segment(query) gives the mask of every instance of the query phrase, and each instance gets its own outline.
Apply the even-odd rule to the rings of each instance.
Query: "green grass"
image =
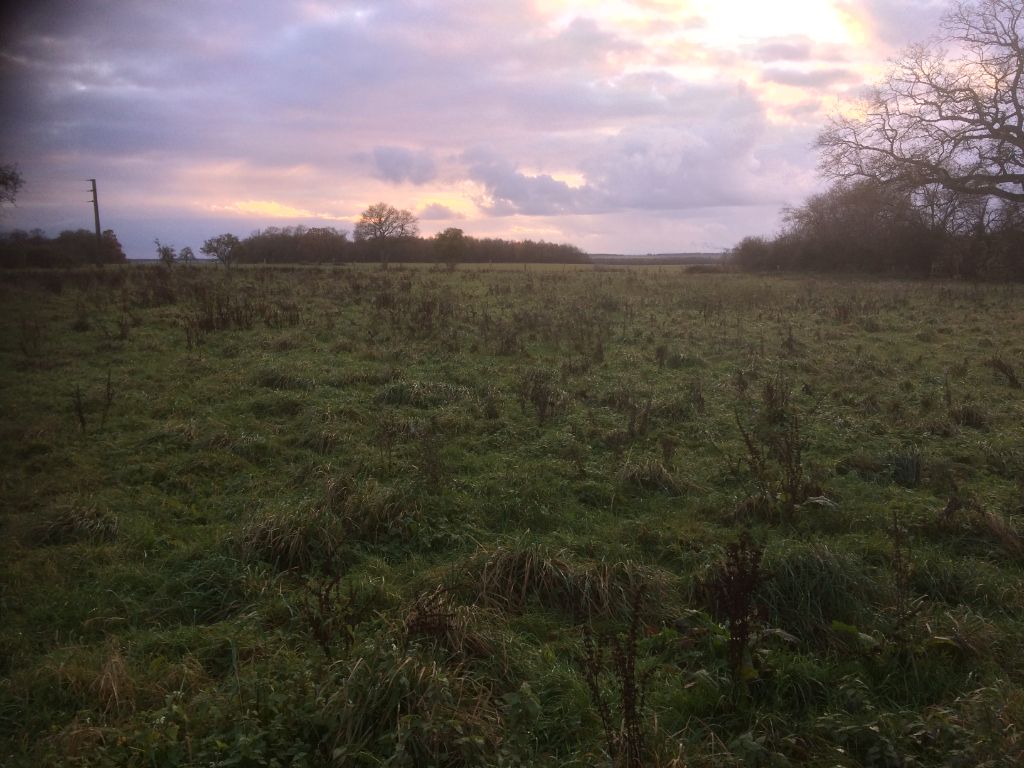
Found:
[[[0,454],[4,503],[0,533],[0,761],[7,765],[615,765],[587,674],[619,713],[622,677],[612,673],[635,609],[641,628],[630,653],[645,697],[640,712],[645,765],[1018,765],[1024,758],[1024,450],[1024,295],[1014,286],[689,273],[677,267],[489,267],[175,268],[131,266],[88,271],[0,273]],[[745,529],[763,552],[742,675],[730,667],[719,585],[728,549]],[[587,669],[586,636],[605,650],[601,668]]]

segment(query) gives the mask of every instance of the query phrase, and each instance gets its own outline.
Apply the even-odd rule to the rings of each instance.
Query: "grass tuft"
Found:
[[[380,483],[372,478],[361,480],[343,475],[327,479],[325,485],[323,510],[340,524],[350,539],[373,543],[392,538],[406,538],[411,535],[420,516],[419,507],[401,493]]]
[[[459,605],[450,591],[441,585],[418,596],[408,609],[403,620],[404,629],[407,640],[428,639],[454,659],[487,658],[495,651],[495,644],[478,629],[481,619],[478,609],[472,606]]]
[[[769,624],[786,630],[805,642],[810,642],[834,621],[856,625],[870,622],[884,595],[884,590],[871,574],[863,559],[852,553],[839,551],[825,544],[803,544],[795,542],[766,550],[764,560],[764,568],[768,575],[759,589],[759,602],[767,611]]]
[[[57,545],[83,541],[97,543],[113,541],[117,536],[119,525],[117,517],[108,511],[92,506],[70,505],[31,527],[29,534],[30,541],[38,546]]]
[[[243,559],[264,561],[279,569],[306,572],[312,569],[315,564],[327,561],[345,541],[344,531],[339,519],[320,508],[297,507],[287,510],[269,510],[251,519],[242,530],[238,540]]]
[[[649,595],[663,597],[667,592],[667,579],[657,572],[649,570],[632,562],[599,562],[590,568],[577,564],[565,550],[553,552],[543,545],[516,542],[480,551],[473,559],[471,570],[476,600],[482,605],[519,613],[531,601],[535,601],[545,608],[563,611],[582,619],[593,616],[628,617],[631,605],[631,595],[642,586]]]
[[[94,692],[100,701],[104,712],[118,714],[134,710],[134,684],[129,674],[126,662],[121,648],[115,641],[111,644],[108,655],[103,664],[99,674],[92,686]]]
[[[412,381],[400,379],[386,384],[381,388],[376,397],[377,403],[393,405],[407,405],[419,408],[429,408],[447,405],[465,400],[470,394],[468,388],[446,382],[422,381]]]
[[[683,482],[659,460],[653,457],[643,457],[636,459],[627,457],[617,473],[618,482],[622,485],[650,491],[662,491],[674,495],[681,495],[687,488],[687,484]]]
[[[410,765],[457,766],[484,764],[498,743],[499,720],[487,690],[462,673],[443,668],[435,662],[386,644],[361,647],[350,666],[335,668],[333,680],[324,687],[320,718],[335,765],[382,764],[394,755],[404,755]]]

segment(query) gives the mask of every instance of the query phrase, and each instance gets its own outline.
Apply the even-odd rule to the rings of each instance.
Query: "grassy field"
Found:
[[[7,765],[263,766],[655,765],[666,766],[1017,766],[1024,760],[1024,297],[1020,287],[687,273],[682,267],[239,268],[133,266],[89,271],[0,273],[0,385],[3,516],[0,537],[0,763]]]

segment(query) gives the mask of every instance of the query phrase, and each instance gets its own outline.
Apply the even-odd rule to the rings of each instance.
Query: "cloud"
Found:
[[[639,43],[605,29],[594,19],[576,17],[563,29],[552,36],[545,36],[526,44],[523,52],[535,65],[547,68],[557,67],[575,70],[593,66],[601,68],[609,64],[609,57],[639,51],[642,47]]]
[[[493,215],[510,215],[516,213],[545,216],[574,212],[581,207],[580,190],[575,189],[565,182],[544,173],[529,175],[518,170],[515,164],[490,151],[478,149],[467,153],[462,159],[468,164],[468,178],[484,186],[488,197],[478,202],[480,207]]]
[[[813,48],[812,41],[806,38],[799,38],[795,39],[778,39],[766,42],[753,47],[751,54],[754,59],[764,61],[805,61],[812,58]]]
[[[822,102],[820,99],[812,98],[782,107],[780,111],[787,115],[792,119],[797,120],[803,120],[816,117],[821,114],[822,108]]]
[[[551,172],[525,173],[517,162],[492,149],[471,151],[463,156],[469,178],[486,190],[479,205],[491,215],[554,216],[572,214],[594,214],[625,210],[648,211],[680,211],[690,208],[779,204],[796,188],[811,188],[812,171],[800,171],[798,158],[805,153],[811,137],[805,132],[776,128],[767,119],[765,108],[751,91],[740,87],[730,97],[720,97],[717,105],[679,125],[647,125],[627,128],[577,149],[577,173],[583,183],[571,185]],[[791,136],[799,137],[791,149],[787,146]]]
[[[852,83],[860,81],[860,76],[850,69],[840,68],[808,69],[795,69],[775,67],[766,69],[762,73],[762,79],[766,81],[794,87],[807,88],[824,88],[839,83]]]
[[[901,50],[911,42],[922,42],[934,32],[940,19],[944,13],[950,10],[950,3],[944,0],[846,0],[839,4],[851,17],[861,20],[874,37],[887,46]]]
[[[423,2],[419,0],[252,2],[243,5],[190,0],[111,3],[106,0],[34,0],[0,16],[0,126],[6,161],[20,164],[27,185],[3,224],[28,227],[91,226],[80,179],[98,177],[103,220],[148,255],[154,235],[177,243],[173,232],[145,232],[149,221],[217,220],[242,225],[266,216],[293,221],[356,217],[369,201],[384,200],[429,218],[462,215],[465,230],[507,235],[528,224],[529,231],[608,241],[599,250],[622,249],[641,217],[645,233],[661,232],[673,242],[658,248],[649,235],[643,250],[676,250],[701,227],[723,240],[712,212],[720,209],[724,227],[734,227],[743,209],[763,211],[815,188],[814,157],[809,148],[822,104],[871,73],[895,45],[922,38],[932,0],[836,0],[868,34],[819,44],[804,26],[786,28],[786,14],[738,0],[734,9],[674,0],[625,0],[613,3],[520,0]],[[736,21],[745,9],[756,11],[745,26]],[[770,21],[771,32],[758,33],[759,18]]]
[[[422,220],[452,220],[463,219],[464,215],[443,204],[437,203],[431,203],[424,206],[419,212],[418,217]]]
[[[744,46],[744,52],[751,60],[766,62],[805,62],[814,61],[843,62],[848,61],[849,57],[840,46],[823,44],[805,35],[788,35],[790,36],[766,38],[755,44]]]
[[[377,176],[393,183],[410,182],[417,185],[422,185],[436,178],[437,170],[434,161],[428,152],[411,150],[402,147],[386,146],[378,146],[373,149],[373,157]]]
[[[317,219],[338,220],[342,217],[327,213],[316,212],[270,200],[242,200],[223,205],[217,205],[211,206],[211,210],[218,212],[235,213],[250,217],[258,216],[273,219]]]
[[[758,142],[767,129],[763,113],[756,111],[745,114],[738,106],[730,124],[711,121],[687,128],[657,127],[632,129],[608,140],[604,147],[586,161],[584,171],[589,183],[599,190],[603,205],[612,210],[631,209],[647,211],[758,204],[778,199],[772,172],[779,169],[777,163],[759,149]]]

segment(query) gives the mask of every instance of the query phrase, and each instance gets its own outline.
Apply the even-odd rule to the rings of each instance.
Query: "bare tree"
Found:
[[[893,64],[885,81],[871,89],[853,114],[834,116],[816,141],[822,153],[821,168],[825,175],[838,180],[863,178],[912,189],[934,186],[965,196],[988,196],[1012,203],[1024,203],[1024,26],[1024,5],[1018,0],[981,0],[976,3],[959,2],[943,20],[939,37],[926,44],[911,46]]]
[[[13,205],[17,195],[24,183],[24,180],[21,174],[14,165],[0,165],[0,209],[5,205]]]
[[[415,237],[418,233],[418,220],[409,210],[400,210],[386,203],[380,202],[369,207],[362,213],[353,233],[356,241],[377,240],[388,238]]]
[[[229,269],[237,258],[241,251],[238,237],[229,233],[207,239],[199,250],[204,254],[214,258]]]
[[[159,239],[155,239],[154,241],[158,258],[165,266],[170,267],[174,264],[178,257],[178,255],[174,246],[162,244]]]

